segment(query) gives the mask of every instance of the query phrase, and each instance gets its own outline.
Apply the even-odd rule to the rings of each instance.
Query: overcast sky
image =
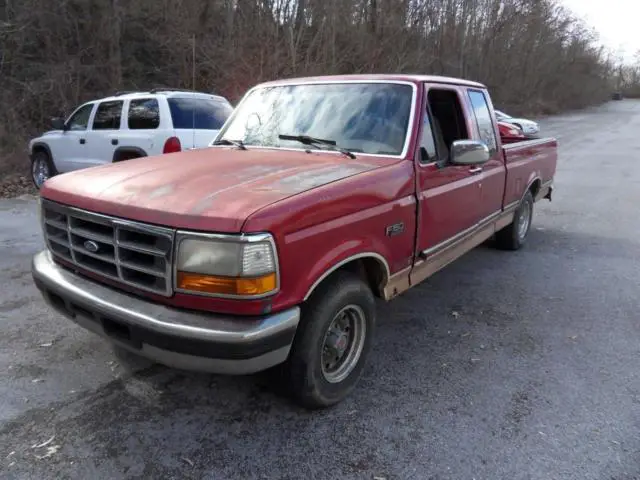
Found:
[[[640,51],[640,0],[559,0],[576,13],[599,32],[601,41],[605,45],[624,56],[625,60],[631,61],[635,52]]]

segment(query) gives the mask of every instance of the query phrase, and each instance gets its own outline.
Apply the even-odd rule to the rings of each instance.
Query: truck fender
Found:
[[[531,176],[526,188],[522,193],[520,201],[520,204],[528,191],[531,191],[535,201],[537,196],[539,192],[542,185],[542,182],[537,172],[532,172]]]
[[[318,286],[333,273],[342,267],[357,260],[368,259],[375,261],[377,267],[382,273],[382,278],[380,288],[381,290],[388,281],[390,276],[390,269],[387,260],[379,253],[371,251],[362,251],[355,253],[352,251],[343,252],[337,256],[335,250],[324,256],[323,260],[332,258],[331,262],[328,262],[331,266],[323,270],[321,274],[316,276],[315,280],[311,284],[306,293],[303,300],[306,301]]]

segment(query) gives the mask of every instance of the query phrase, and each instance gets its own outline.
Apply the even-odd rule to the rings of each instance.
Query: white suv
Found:
[[[215,137],[233,110],[228,100],[220,96],[190,91],[164,89],[145,92],[126,92],[80,105],[66,120],[59,118],[53,119],[52,125],[54,129],[29,142],[32,179],[38,189],[45,180],[59,173],[141,157],[176,152],[181,150],[207,147]]]

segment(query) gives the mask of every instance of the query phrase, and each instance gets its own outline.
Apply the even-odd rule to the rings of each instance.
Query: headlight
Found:
[[[259,298],[276,293],[279,286],[277,259],[275,244],[271,235],[263,234],[237,236],[225,235],[189,234],[180,232],[178,236],[176,258],[176,287],[177,291],[196,293],[222,297]]]

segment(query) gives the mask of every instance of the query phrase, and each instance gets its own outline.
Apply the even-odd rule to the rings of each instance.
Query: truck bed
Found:
[[[505,185],[504,204],[505,208],[514,203],[519,202],[526,189],[535,182],[539,183],[536,189],[536,200],[546,195],[552,182],[556,170],[557,154],[557,140],[553,138],[543,138],[524,141],[511,144],[503,145],[503,149],[507,173]]]

